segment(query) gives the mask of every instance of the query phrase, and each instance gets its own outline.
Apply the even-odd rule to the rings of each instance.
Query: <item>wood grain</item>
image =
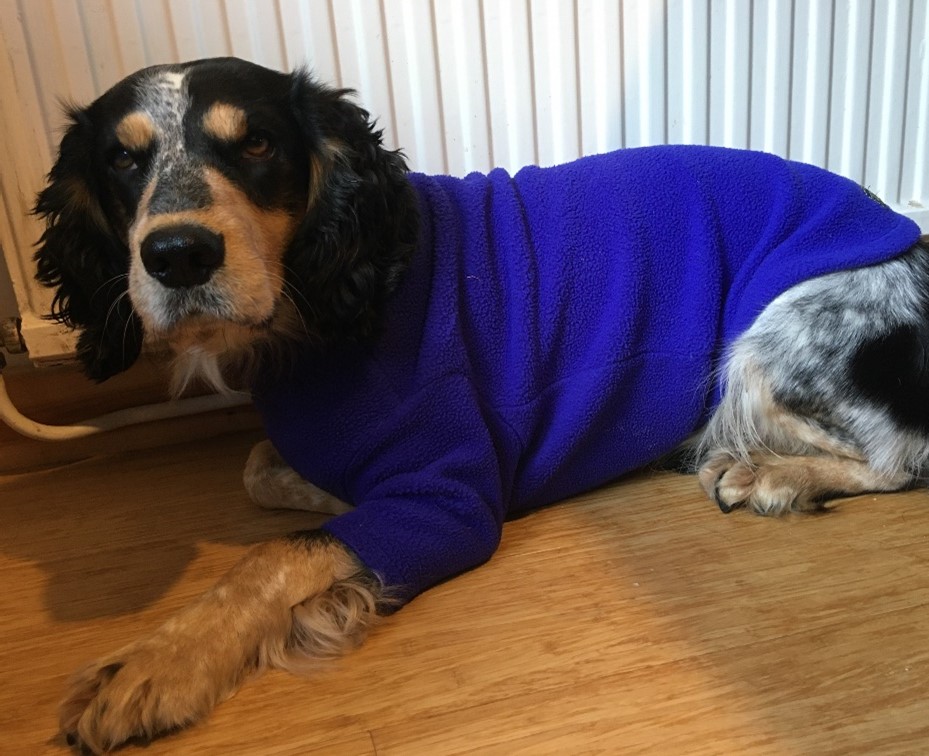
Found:
[[[302,679],[274,671],[252,682],[205,723],[151,745],[146,754],[544,754],[548,753],[787,754],[922,753],[929,739],[926,678],[929,673],[929,515],[924,491],[845,500],[827,515],[771,520],[739,513],[725,516],[703,498],[693,477],[643,472],[615,485],[507,524],[501,549],[485,567],[438,586],[383,622],[363,649]],[[253,542],[320,522],[311,514],[259,511],[246,500],[239,478],[254,432],[93,459],[63,467],[0,479],[0,754],[66,754],[56,734],[56,703],[68,675],[82,663],[143,633],[212,583]]]

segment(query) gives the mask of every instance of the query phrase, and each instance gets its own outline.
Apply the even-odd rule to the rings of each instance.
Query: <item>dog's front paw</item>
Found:
[[[309,658],[330,657],[357,644],[376,613],[380,585],[338,541],[321,531],[309,531],[254,547],[209,591],[151,635],[85,667],[74,677],[60,710],[60,727],[71,745],[100,754],[133,739],[146,740],[197,721],[207,715],[215,705],[232,694],[245,678],[269,665],[297,669]]]
[[[171,621],[151,636],[87,666],[75,675],[60,708],[60,726],[69,743],[86,751],[103,753],[131,740],[145,741],[192,723],[206,716],[217,703],[232,692],[247,669],[231,643],[225,650],[217,640],[177,621]]]
[[[351,510],[352,507],[305,480],[287,464],[268,440],[264,440],[253,447],[247,460],[243,476],[244,485],[252,501],[260,507],[268,509],[290,509],[337,515]]]

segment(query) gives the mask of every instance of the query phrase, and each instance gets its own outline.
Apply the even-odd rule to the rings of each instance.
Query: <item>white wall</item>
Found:
[[[929,16],[926,0],[471,0],[0,0],[0,33],[7,54],[0,57],[0,193],[0,238],[24,316],[30,350],[37,356],[67,348],[61,337],[33,317],[47,307],[48,295],[31,284],[30,246],[39,230],[25,215],[51,162],[60,119],[59,98],[87,102],[124,75],[146,64],[231,54],[284,70],[306,62],[324,79],[359,89],[360,99],[379,117],[390,143],[404,147],[414,169],[459,174],[498,165],[514,168],[527,163],[552,163],[618,147],[667,142],[696,142],[762,149],[822,165],[865,184],[892,205],[929,227],[929,161],[926,124],[929,113],[929,57],[925,53]],[[0,285],[0,313],[9,307]]]

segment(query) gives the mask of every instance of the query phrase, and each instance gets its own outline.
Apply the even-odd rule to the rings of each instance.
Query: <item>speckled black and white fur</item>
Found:
[[[74,108],[54,166],[35,208],[48,224],[36,255],[39,281],[56,289],[53,317],[80,330],[79,355],[89,376],[101,381],[133,364],[146,338],[165,342],[174,350],[177,387],[198,376],[221,390],[248,380],[249,371],[285,364],[289,344],[311,342],[318,345],[375,338],[383,306],[402,274],[417,237],[418,215],[402,155],[384,149],[367,115],[342,92],[316,83],[303,71],[285,75],[231,58],[146,69],[122,81],[87,108]],[[766,514],[818,509],[831,497],[899,489],[922,482],[929,461],[929,251],[918,245],[890,263],[806,281],[777,298],[733,346],[720,373],[723,397],[708,425],[674,455],[692,466],[710,498],[726,513],[739,506]],[[198,720],[253,672],[270,665],[300,668],[307,659],[336,655],[356,645],[389,601],[381,584],[345,547],[321,532],[307,532],[254,547],[215,588],[152,634],[84,667],[75,677],[61,707],[61,729],[74,744],[102,752],[134,738],[148,738]],[[267,441],[254,449],[246,467],[245,484],[258,505],[341,512],[345,508],[289,470]]]
[[[724,396],[707,427],[688,445],[700,466],[701,483],[724,511],[743,504],[765,515],[820,508],[827,498],[864,492],[896,490],[919,482],[925,475],[929,451],[929,252],[919,245],[901,257],[878,266],[833,274],[799,284],[773,301],[731,349],[723,371]]]

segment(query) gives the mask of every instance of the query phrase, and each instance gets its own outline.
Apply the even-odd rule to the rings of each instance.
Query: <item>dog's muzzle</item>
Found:
[[[194,287],[206,283],[224,261],[224,244],[222,236],[198,225],[189,224],[160,228],[150,233],[141,244],[141,260],[147,273],[166,287],[174,289]]]

